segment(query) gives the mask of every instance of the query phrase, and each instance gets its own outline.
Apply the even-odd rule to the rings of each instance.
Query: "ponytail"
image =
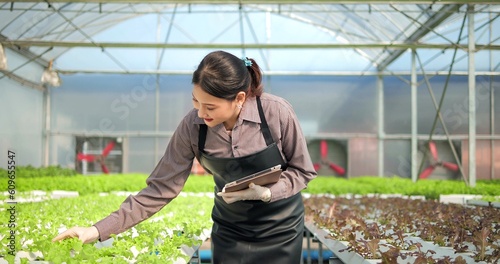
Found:
[[[249,97],[256,96],[260,96],[263,92],[262,77],[262,73],[261,69],[254,59],[250,58],[246,58],[244,59],[245,65],[248,65],[247,61],[251,61],[250,66],[246,66],[249,72],[251,77],[251,81],[249,89],[248,94]]]

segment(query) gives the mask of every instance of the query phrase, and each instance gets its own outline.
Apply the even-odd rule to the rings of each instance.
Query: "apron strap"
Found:
[[[198,148],[199,152],[203,152],[204,151],[205,141],[206,141],[207,129],[208,128],[206,124],[200,124],[199,132],[198,143]]]
[[[260,124],[263,135],[266,142],[267,147],[268,146],[274,143],[272,136],[265,117],[262,106],[259,95],[258,97],[257,95],[256,98],[259,114],[261,120],[261,124]],[[208,128],[206,124],[200,124],[199,134],[198,141],[198,150],[203,153],[206,140],[207,130]]]
[[[265,139],[266,143],[267,147],[268,146],[275,142],[274,141],[273,139],[269,128],[265,117],[260,99],[260,96],[256,96],[256,100],[258,108],[259,114],[261,121],[261,129]]]

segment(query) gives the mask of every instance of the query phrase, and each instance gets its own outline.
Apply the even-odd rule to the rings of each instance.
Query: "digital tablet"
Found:
[[[250,183],[252,182],[257,185],[264,185],[277,182],[279,180],[282,170],[281,165],[277,165],[272,167],[250,175],[246,176],[242,178],[226,184],[224,188],[225,192],[232,192],[237,191],[248,188]]]

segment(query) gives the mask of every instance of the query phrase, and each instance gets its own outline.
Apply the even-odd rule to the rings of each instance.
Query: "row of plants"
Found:
[[[34,167],[30,165],[25,166],[16,166],[16,177],[27,178],[46,177],[50,177],[57,176],[57,177],[64,176],[75,176],[79,174],[73,169],[65,168],[58,165],[49,166],[45,167]],[[8,172],[6,169],[0,168],[0,178],[4,177],[7,178]]]
[[[469,187],[463,181],[457,180],[433,180],[429,179],[412,182],[411,179],[396,177],[380,177],[366,176],[347,179],[343,178],[319,177],[313,180],[308,186],[306,193],[317,194],[332,194],[336,195],[345,194],[359,194],[363,195],[370,194],[388,194],[417,195],[424,196],[428,199],[438,199],[441,194],[467,194],[496,196],[500,196],[500,180],[481,180],[477,182],[475,187]]]
[[[388,194],[421,195],[429,199],[439,199],[440,194],[474,194],[486,196],[493,200],[500,196],[500,180],[478,181],[475,187],[468,187],[462,181],[446,180],[421,180],[414,183],[410,179],[395,177],[360,177],[347,179],[332,177],[320,176],[310,182],[304,193],[317,194],[325,193],[338,195],[343,194],[362,194],[381,193]],[[16,190],[21,192],[35,189],[46,191],[61,190],[76,191],[83,195],[101,192],[122,191],[138,191],[146,186],[145,181],[148,175],[144,174],[119,174],[115,175],[96,175],[88,176],[78,175],[71,177],[59,176],[28,178],[17,179]],[[184,191],[189,192],[213,192],[213,180],[211,176],[197,176],[193,175],[188,178]],[[7,191],[7,181],[0,181],[0,188]]]
[[[213,204],[213,197],[203,196],[197,196],[195,203],[192,197],[182,195],[178,197],[151,218],[141,223],[129,230],[112,238],[112,246],[97,247],[101,244],[83,244],[75,238],[57,242],[51,241],[58,233],[73,226],[88,226],[103,218],[119,207],[125,196],[109,194],[111,195],[89,195],[72,198],[58,199],[35,203],[16,203],[16,220],[14,229],[4,224],[0,225],[0,259],[4,259],[13,264],[15,257],[9,253],[11,240],[9,238],[11,230],[15,230],[15,251],[19,259],[24,263],[31,261],[47,261],[47,263],[185,263],[191,258],[179,248],[200,245],[207,236],[212,224],[210,215]],[[9,214],[4,210],[0,210],[0,222],[9,223]]]
[[[444,204],[433,200],[411,199],[396,197],[382,198],[376,195],[351,197],[312,196],[304,200],[307,220],[328,233],[328,239],[345,242],[347,251],[354,252],[365,259],[377,259],[381,263],[495,263],[500,263],[500,210],[492,207],[465,206],[457,204]]]
[[[143,174],[114,174],[106,175],[90,175],[89,176],[79,175],[71,177],[61,176],[26,178],[21,178],[16,180],[16,191],[21,192],[27,192],[32,190],[51,191],[58,190],[75,191],[82,195],[94,194],[102,192],[125,191],[131,191],[129,192],[139,191],[146,186],[147,175]],[[187,192],[213,192],[213,181],[212,177],[206,176],[191,176],[188,180],[184,189]],[[7,191],[7,181],[0,181],[0,188]]]

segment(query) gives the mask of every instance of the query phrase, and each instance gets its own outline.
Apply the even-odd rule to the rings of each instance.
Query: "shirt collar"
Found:
[[[239,119],[248,121],[256,123],[260,123],[261,121],[258,110],[256,101],[256,97],[249,97],[251,98],[247,98],[240,113],[240,115]]]

